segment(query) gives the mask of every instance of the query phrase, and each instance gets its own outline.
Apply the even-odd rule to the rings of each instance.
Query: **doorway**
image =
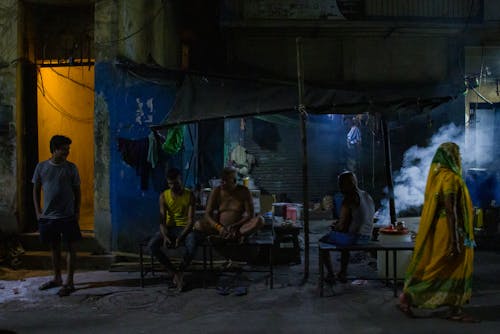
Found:
[[[69,137],[72,141],[70,154],[68,160],[76,164],[80,174],[82,199],[81,206],[80,227],[82,231],[94,231],[94,135],[93,131],[94,119],[94,66],[60,66],[42,65],[37,68],[37,112],[38,134],[38,161],[46,160],[51,157],[49,145],[50,138],[57,134]]]

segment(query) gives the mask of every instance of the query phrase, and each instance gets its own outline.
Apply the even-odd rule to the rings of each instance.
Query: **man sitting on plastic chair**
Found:
[[[370,241],[373,227],[374,203],[370,195],[366,192],[358,188],[356,176],[351,171],[347,171],[340,174],[338,178],[339,187],[344,197],[342,202],[339,221],[334,225],[332,225],[332,231],[323,236],[319,241],[341,246],[346,246],[356,244],[363,244]],[[341,268],[337,276],[339,282],[346,282],[347,267],[349,262],[349,251],[343,250],[341,253]],[[326,283],[335,283],[335,278],[329,252],[322,253],[324,263],[328,273],[325,279]]]
[[[178,291],[182,291],[184,286],[183,275],[184,270],[191,262],[195,254],[197,246],[201,240],[201,235],[193,230],[194,222],[195,200],[191,191],[182,186],[181,175],[179,169],[175,168],[170,168],[167,173],[167,181],[169,188],[162,193],[159,198],[160,216],[160,230],[151,240],[149,244],[152,253],[166,268],[169,273],[173,275],[173,280]],[[185,247],[183,259],[179,267],[175,267],[167,256],[162,248],[177,248],[182,245],[186,246]]]

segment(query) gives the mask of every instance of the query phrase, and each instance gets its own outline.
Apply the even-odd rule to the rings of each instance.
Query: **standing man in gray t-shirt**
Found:
[[[42,242],[50,245],[52,252],[52,257],[54,272],[54,278],[40,286],[39,290],[45,290],[56,287],[61,287],[57,294],[62,297],[67,296],[75,291],[73,278],[75,269],[76,255],[75,242],[82,238],[79,226],[79,220],[81,197],[79,172],[75,164],[66,160],[70,151],[71,138],[59,135],[51,137],[50,144],[51,158],[37,164],[32,180],[33,184],[33,199],[39,227],[40,238]],[[61,240],[65,242],[67,249],[67,278],[64,285],[61,274]],[[43,210],[40,204],[41,194],[43,188]]]

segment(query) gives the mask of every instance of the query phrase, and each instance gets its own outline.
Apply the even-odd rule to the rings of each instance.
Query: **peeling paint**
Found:
[[[109,112],[106,100],[102,92],[95,95],[95,124],[94,128],[95,144],[95,206],[96,210],[109,210],[110,206],[109,197],[109,167],[110,163],[109,138]]]
[[[16,147],[15,124],[14,120],[15,116],[15,89],[16,85],[15,74],[15,68],[10,67],[0,71],[0,104],[5,106],[2,110],[2,114],[0,118],[2,121],[3,130],[0,134],[0,214],[7,215],[14,215],[16,203],[16,190],[17,186],[16,177]]]

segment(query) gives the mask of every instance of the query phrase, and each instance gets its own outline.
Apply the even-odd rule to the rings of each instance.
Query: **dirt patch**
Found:
[[[36,277],[53,275],[51,270],[35,270],[21,269],[15,270],[5,267],[0,267],[0,279],[3,280],[19,280],[31,277]]]

